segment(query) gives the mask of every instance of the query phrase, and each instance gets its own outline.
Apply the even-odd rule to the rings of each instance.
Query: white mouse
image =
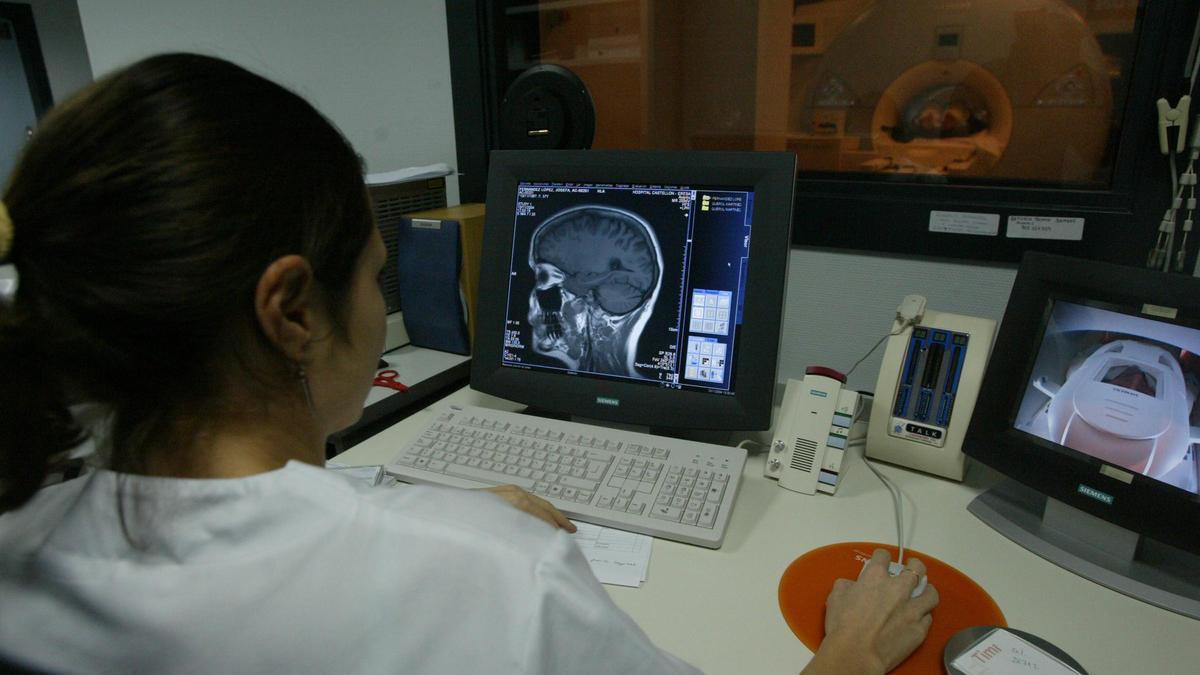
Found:
[[[926,588],[928,579],[926,575],[920,575],[918,583],[911,593],[910,597],[914,598],[922,594]],[[889,563],[888,571],[890,576],[898,576],[903,570],[907,569],[904,565],[898,562],[893,561]]]

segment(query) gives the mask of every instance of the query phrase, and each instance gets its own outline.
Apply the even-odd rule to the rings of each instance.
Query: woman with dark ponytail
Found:
[[[228,62],[200,55],[172,54],[145,59],[95,83],[49,113],[25,149],[0,199],[0,263],[15,265],[18,285],[12,300],[0,300],[0,666],[55,672],[647,672],[692,672],[688,665],[658,650],[599,586],[566,530],[574,528],[551,504],[511,486],[481,492],[417,486],[368,490],[322,468],[326,436],[358,420],[382,345],[385,307],[377,282],[387,254],[370,212],[357,155],[335,128],[298,95]],[[859,583],[835,588],[829,611],[835,629],[811,665],[872,672],[899,662],[923,637],[929,614],[901,614],[899,587],[878,564]],[[97,468],[64,483],[46,484],[72,451],[86,441],[95,446]]]

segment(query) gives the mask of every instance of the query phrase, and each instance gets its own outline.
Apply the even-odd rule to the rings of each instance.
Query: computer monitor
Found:
[[[1200,415],[1200,279],[1032,252],[1020,266],[964,445],[964,452],[999,470],[1010,479],[976,498],[969,509],[1011,539],[1050,560],[1099,583],[1172,611],[1200,618]]]
[[[696,430],[764,429],[770,424],[788,259],[795,159],[789,152],[494,151],[491,156],[471,387],[551,414],[648,427],[662,433]]]

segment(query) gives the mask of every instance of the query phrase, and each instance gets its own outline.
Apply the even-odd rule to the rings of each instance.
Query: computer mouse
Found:
[[[909,597],[914,598],[920,595],[925,591],[927,584],[927,575],[920,575],[918,583]],[[898,576],[906,567],[901,563],[894,561],[889,563],[888,571],[890,576]]]

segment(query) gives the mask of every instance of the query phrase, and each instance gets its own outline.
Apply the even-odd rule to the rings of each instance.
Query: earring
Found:
[[[306,401],[311,414],[316,418],[316,412],[311,393],[310,387],[305,368],[302,364],[297,364],[296,375],[300,382],[305,395]]]

